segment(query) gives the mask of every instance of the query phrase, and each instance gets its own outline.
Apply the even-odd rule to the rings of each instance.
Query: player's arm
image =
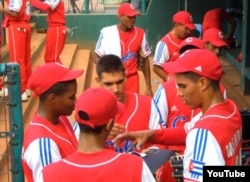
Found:
[[[216,139],[215,138],[212,133],[205,129],[195,128],[188,133],[186,140],[186,149],[184,155],[184,159],[183,163],[184,165],[184,169],[183,176],[184,174],[184,179],[192,181],[202,181],[203,172],[202,172],[204,164],[205,165],[225,165],[225,163],[220,146]]]
[[[1,2],[0,4],[0,12],[1,12],[9,16],[13,17],[17,17],[19,15],[19,11],[21,8],[22,4],[20,4],[20,9],[18,10],[19,9],[13,10],[10,8],[11,9],[7,8],[4,8]]]
[[[152,88],[151,83],[151,77],[150,66],[150,62],[148,57],[144,57],[146,58],[142,58],[144,59],[144,63],[142,69],[143,74],[145,79],[146,87],[145,95],[153,96]]]
[[[168,48],[165,42],[161,41],[159,41],[156,46],[154,57],[153,68],[153,70],[156,74],[157,75],[164,81],[168,80],[167,79],[167,74],[163,68],[162,69],[162,64],[164,64],[166,60],[170,59],[169,58],[169,55]]]
[[[52,140],[48,138],[40,138],[38,139],[33,141],[28,147],[25,152],[24,154],[23,152],[22,158],[27,164],[30,168],[32,170],[33,176],[34,181],[39,181],[42,177],[42,171],[44,167],[50,164],[58,161],[62,158],[58,147],[56,143]]]
[[[44,11],[48,11],[52,10],[53,11],[59,4],[60,2],[61,4],[61,0],[52,0],[54,1],[50,0],[41,1],[39,0],[31,0],[30,2],[32,6],[40,10]]]
[[[148,42],[146,38],[145,33],[144,33],[141,45],[141,50],[140,50],[142,54],[143,61],[143,65],[142,70],[145,80],[146,84],[146,89],[145,94],[151,96],[153,96],[152,88],[151,83],[151,77],[150,66],[150,62],[148,57],[151,53],[151,50],[149,46]]]
[[[157,121],[156,121],[160,126],[160,128],[166,128],[167,124],[166,122],[166,118],[168,118],[168,102],[166,98],[166,95],[165,90],[162,84],[160,84],[157,89],[154,95],[153,100],[153,113],[155,109],[157,113],[156,115],[155,113],[156,117]],[[159,129],[154,127],[151,128],[150,126],[150,129]],[[155,121],[155,120],[156,119],[152,120]],[[153,123],[155,123],[154,121]]]

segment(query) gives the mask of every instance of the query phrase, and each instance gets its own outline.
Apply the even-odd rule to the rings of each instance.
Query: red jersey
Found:
[[[43,174],[44,182],[55,182],[53,181],[67,182],[71,181],[78,182],[82,181],[93,182],[138,182],[155,181],[151,173],[146,165],[140,157],[134,155],[121,153],[117,153],[111,150],[106,149],[99,152],[86,154],[81,152],[76,152],[59,162],[52,164],[48,166],[44,169]]]
[[[11,24],[14,23],[18,23],[24,21],[24,22],[28,22],[30,19],[31,12],[30,11],[30,1],[28,0],[7,0],[8,8],[8,9],[19,13],[17,17],[13,17],[6,15],[5,16],[4,20],[2,24],[3,27],[7,27]]]
[[[46,119],[35,114],[33,120],[30,124],[28,128],[25,132],[24,136],[22,156],[22,162],[25,174],[29,182],[36,181],[39,177],[41,171],[38,171],[37,168],[42,168],[51,163],[59,159],[64,158],[70,154],[76,151],[77,147],[77,141],[74,132],[70,123],[67,117],[63,116],[59,117],[59,123],[56,125],[54,125],[48,121]],[[27,153],[27,148],[31,146],[31,144],[36,146],[32,152],[34,152],[38,158],[32,157],[33,163],[29,161],[32,159],[27,159],[26,156],[32,155]],[[33,165],[37,171],[36,172],[31,169],[29,165]],[[45,142],[47,143],[41,143],[42,141]],[[56,151],[52,151],[55,149],[56,146]],[[41,162],[45,160],[47,162]],[[54,143],[52,147],[52,142]],[[56,154],[60,156],[56,156]]]
[[[212,9],[206,12],[204,16],[202,25],[203,31],[203,32],[210,28],[218,28],[216,29],[222,30],[222,23],[225,12],[226,13],[223,9],[219,8],[214,8],[216,9]]]

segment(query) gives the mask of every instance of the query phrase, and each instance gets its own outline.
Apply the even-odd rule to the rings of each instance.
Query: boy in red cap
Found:
[[[208,10],[205,14],[203,18],[202,27],[203,30],[202,31],[203,33],[207,30],[211,28],[215,28],[221,30],[219,31],[223,31],[223,30],[222,26],[224,21],[225,21],[230,24],[230,28],[226,38],[225,39],[228,44],[234,43],[234,40],[233,35],[236,28],[236,22],[233,17],[224,10],[225,9],[219,8],[213,8],[215,9]]]
[[[174,62],[168,64],[165,68],[168,71],[176,74],[176,81],[178,88],[178,94],[191,109],[200,108],[203,114],[193,125],[188,132],[186,139],[186,146],[183,163],[184,169],[183,171],[184,181],[202,181],[203,175],[203,166],[229,166],[240,165],[241,161],[241,136],[242,124],[240,112],[234,102],[229,99],[224,99],[222,92],[221,94],[219,83],[222,76],[222,68],[219,59],[211,51],[199,49],[194,49],[185,52]],[[137,141],[137,147],[140,147],[145,141],[149,140],[152,142],[162,144],[181,143],[185,144],[183,132],[175,132],[172,136],[164,130],[151,131],[147,131],[119,134],[113,141],[118,144],[121,139],[132,138]]]
[[[82,93],[77,101],[76,106],[75,116],[80,128],[80,136],[78,146],[78,150],[69,156],[58,162],[50,165],[44,168],[43,175],[44,182],[51,182],[58,181],[63,182],[76,181],[111,182],[115,181],[124,182],[144,182],[148,181],[153,182],[155,181],[149,169],[142,159],[134,155],[123,153],[118,153],[112,150],[105,148],[105,142],[113,126],[116,115],[122,113],[121,104],[117,102],[115,96],[109,91],[103,88],[90,88]],[[103,102],[97,105],[101,101]]]
[[[196,116],[200,111],[199,109],[192,110],[188,106],[184,104],[182,100],[177,94],[177,88],[175,78],[174,80],[174,76],[172,79],[161,84],[159,86],[156,91],[153,99],[160,117],[160,122],[165,128],[169,128],[184,127],[184,125]],[[188,50],[195,49],[204,49],[204,44],[199,38],[193,37],[188,37],[180,43],[180,47],[179,52],[181,54]],[[172,168],[170,165],[169,161],[163,165],[158,171],[157,176],[157,180],[160,182],[169,181],[167,182],[172,182],[176,181],[172,175]],[[178,151],[179,154],[183,154],[186,145],[173,145],[171,146],[167,146],[168,149]]]
[[[168,80],[168,73],[161,67],[164,63],[173,61],[178,58],[179,54],[180,43],[186,38],[190,36],[191,32],[191,30],[195,29],[195,25],[193,23],[192,16],[186,11],[180,11],[175,14],[174,15],[172,20],[174,25],[173,26],[172,30],[169,32],[157,43],[154,56],[153,71],[164,81]]]
[[[154,95],[153,94],[151,86],[151,82],[150,63],[148,57],[151,53],[151,52],[144,30],[138,27],[134,26],[136,20],[136,16],[140,14],[131,3],[122,3],[118,9],[118,17],[120,21],[118,25],[114,25],[103,28],[100,32],[99,38],[96,46],[95,51],[97,58],[96,62],[103,56],[109,54],[113,54],[119,56],[122,60],[123,63],[126,70],[126,80],[125,90],[134,92],[139,93],[139,76],[138,74],[139,62],[138,58],[141,57],[143,61],[142,71],[145,79],[146,89],[145,94],[150,96]]]
[[[211,28],[209,29],[208,29],[203,33],[202,40],[204,43],[205,49],[207,49],[211,51],[217,56],[219,56],[223,47],[228,47],[228,45],[224,39],[224,36],[222,31],[216,28]]]
[[[63,158],[76,151],[77,147],[77,140],[68,116],[70,116],[75,108],[77,85],[76,78],[83,74],[83,70],[70,70],[58,63],[48,63],[37,67],[31,76],[28,82],[28,88],[32,90],[35,96],[39,98],[38,108],[34,115],[30,124],[25,132],[24,137],[22,156],[22,161],[24,172],[28,181],[31,182],[36,181],[40,181],[42,176],[42,169],[46,166]]]

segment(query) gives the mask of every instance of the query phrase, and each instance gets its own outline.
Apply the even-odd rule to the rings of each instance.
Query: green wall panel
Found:
[[[206,10],[211,8],[216,7],[222,6],[225,0],[211,0],[207,1],[195,0],[187,0],[187,5],[185,4],[186,0],[152,0],[149,4],[148,10],[141,16],[137,17],[136,25],[142,27],[145,31],[151,47],[154,52],[157,41],[171,29],[172,25],[172,18],[173,14],[179,10],[184,10],[186,6],[187,9],[193,16],[194,21],[197,23],[201,23],[203,15]],[[69,43],[78,43],[79,47],[93,50],[96,42],[98,38],[99,32],[102,27],[107,26],[118,23],[118,19],[116,14],[75,14],[69,15],[68,13],[67,18],[67,26],[72,29],[73,33],[68,36],[67,41]],[[37,22],[37,28],[46,28],[47,25],[45,20],[47,16],[43,15],[32,16],[32,21]]]

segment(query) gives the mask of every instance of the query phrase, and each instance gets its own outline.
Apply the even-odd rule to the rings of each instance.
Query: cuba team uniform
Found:
[[[184,181],[202,181],[202,175],[203,177],[202,169],[204,165],[228,166],[241,165],[241,139],[242,125],[241,116],[239,112],[237,107],[233,101],[226,99],[223,103],[219,103],[212,106],[201,116],[194,121],[185,124],[190,124],[187,131],[188,131],[186,139],[186,148],[184,152],[184,159],[183,163],[184,167]],[[168,144],[170,139],[167,133],[162,130],[157,130],[155,136],[155,142],[163,144],[165,143]],[[176,131],[176,135],[181,137],[176,138],[180,144],[185,136],[182,127],[181,130]]]
[[[117,115],[115,119],[115,122],[125,126],[126,133],[127,132],[144,130],[153,129],[160,129],[161,127],[160,123],[159,122],[159,116],[151,97],[130,92],[126,92],[126,102],[124,105],[124,111],[121,115]],[[119,152],[125,152],[130,146],[132,144],[131,141],[127,140],[127,141],[121,143],[115,150]],[[112,139],[106,142],[106,143],[108,147],[112,147],[113,146]],[[149,145],[145,144],[144,148],[149,147],[147,146]]]
[[[9,58],[11,62],[16,62],[20,65],[21,83],[21,93],[25,92],[27,83],[32,71],[31,70],[31,50],[30,46],[31,38],[31,27],[29,23],[31,13],[30,10],[30,1],[28,0],[7,0],[8,8],[8,9],[19,13],[17,17],[13,17],[6,15],[2,24],[3,28],[8,28],[8,34],[9,42],[8,40],[9,48],[9,54],[10,58]]]
[[[191,110],[183,101],[177,94],[177,87],[175,79],[173,79],[168,81],[161,84],[158,88],[154,96],[154,102],[156,106],[160,116],[160,122],[164,128],[169,128],[184,127],[185,124],[191,120],[194,116],[200,112],[200,109]],[[159,169],[157,179],[158,177],[158,181],[162,182],[167,181],[172,182],[176,181],[172,176],[172,168],[170,165],[169,161],[168,161]],[[184,152],[185,146],[184,144],[182,145],[177,145],[167,146],[167,149],[172,150],[178,151],[178,153],[183,154]]]
[[[125,86],[125,90],[134,92],[139,93],[139,86],[138,63],[138,56],[139,52],[143,58],[148,57],[151,53],[151,51],[146,38],[144,30],[138,27],[134,26],[132,30],[125,32],[119,31],[117,25],[114,25],[103,28],[100,32],[99,38],[96,45],[95,52],[97,55],[101,57],[108,54],[113,54],[118,56],[121,58],[124,65],[127,78]]]
[[[54,125],[48,121],[44,118],[35,113],[31,123],[25,132],[24,137],[22,156],[22,163],[23,167],[26,177],[29,182],[40,181],[42,177],[42,169],[46,166],[50,164],[58,161],[67,156],[71,154],[77,150],[77,140],[68,117],[64,116],[60,116],[58,125]]]
[[[46,42],[44,58],[46,63],[51,62],[59,62],[61,63],[60,55],[63,49],[67,35],[68,30],[67,29],[66,25],[65,12],[64,1],[62,0],[46,0],[42,2],[43,1],[37,0],[32,0],[31,3],[34,7],[43,11],[47,11],[48,12],[47,23],[48,21],[48,26],[46,38]]]
[[[182,39],[178,39],[174,38],[170,31],[157,43],[154,56],[154,60],[153,64],[161,67],[164,63],[176,60],[178,58],[179,54],[180,43],[182,42]]]
[[[67,182],[71,181],[78,182],[84,181],[91,182],[112,182],[116,181],[123,182],[154,182],[155,180],[151,172],[147,166],[141,158],[135,155],[118,153],[109,149],[106,149],[99,152],[88,154],[80,152],[76,152],[67,157],[61,161],[50,165],[45,168],[43,172],[43,176],[44,182],[55,182],[53,181]],[[75,175],[72,175],[72,171]]]

